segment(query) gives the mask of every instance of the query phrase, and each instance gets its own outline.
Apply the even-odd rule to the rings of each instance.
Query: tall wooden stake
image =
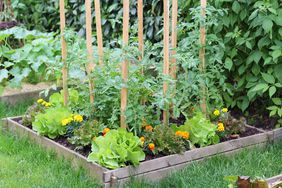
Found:
[[[65,23],[65,9],[64,0],[60,0],[60,21],[61,39],[61,49],[63,65],[62,72],[63,85],[64,99],[64,105],[67,106],[68,104],[68,81],[67,83],[68,75],[68,69],[66,60],[67,58],[67,45],[64,37]]]
[[[201,47],[199,53],[200,65],[200,69],[201,73],[205,73],[205,51],[206,37],[206,33],[205,26],[203,23],[200,27],[200,43]],[[202,109],[203,114],[207,115],[206,97],[206,87],[204,83],[202,85],[202,98],[200,106],[201,106],[201,111]],[[201,15],[205,20],[206,14],[206,0],[201,0]]]
[[[103,43],[102,32],[101,19],[100,4],[100,0],[95,0],[95,9],[96,25],[97,34],[98,48],[99,60],[99,64],[102,65],[103,63]]]
[[[177,26],[178,8],[178,0],[173,0],[172,3],[172,34],[171,39],[172,45],[173,51],[172,49],[171,55],[174,56],[176,55],[176,51],[175,49],[177,46]],[[171,62],[171,67],[170,74],[172,78],[176,81],[177,73],[177,69],[176,58],[174,57],[172,57]],[[176,83],[174,86],[172,95],[174,96],[176,93]],[[173,104],[171,104],[171,110],[173,106]]]
[[[143,58],[144,54],[144,49],[143,32],[143,0],[138,0],[138,36],[139,50],[141,54],[141,56],[139,58],[140,62]],[[143,69],[142,72],[143,74]]]
[[[164,49],[163,47],[164,53],[164,57],[163,74],[165,75],[169,75],[169,0],[163,0],[164,4],[164,42]],[[168,104],[165,104],[166,111],[165,109],[163,112],[163,121],[164,125],[168,125],[169,121],[169,111],[167,110]],[[165,97],[168,89],[168,83],[165,81],[164,80],[163,87],[163,91]]]
[[[178,0],[173,0],[172,3],[172,48],[175,49],[177,46],[177,24],[178,8]],[[171,68],[171,75],[173,79],[176,79],[176,73],[177,71],[176,58],[174,57],[171,60],[172,65]],[[173,57],[176,53],[176,50],[174,50],[172,51],[172,55]]]
[[[85,4],[86,20],[86,41],[88,57],[88,63],[86,69],[87,69],[87,73],[89,77],[89,85],[90,99],[90,103],[94,103],[94,93],[93,95],[94,86],[90,75],[95,66],[93,62],[93,57],[92,40],[92,28],[91,23],[92,25],[91,7],[91,0],[85,0]]]
[[[128,45],[129,33],[129,0],[123,0],[123,46],[126,47],[124,46]],[[126,120],[125,113],[127,105],[127,97],[128,91],[126,87],[123,87],[121,90],[121,116],[120,120],[121,126],[122,128],[126,128]],[[123,83],[125,83],[126,84],[128,76],[128,61],[126,60],[125,59],[122,63],[121,70],[122,68],[122,77]]]

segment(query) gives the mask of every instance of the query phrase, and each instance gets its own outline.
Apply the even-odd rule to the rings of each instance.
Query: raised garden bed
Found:
[[[13,118],[9,118],[3,119],[3,129],[19,136],[26,136],[43,147],[55,151],[60,156],[62,156],[71,161],[72,165],[76,167],[81,166],[87,170],[89,174],[99,180],[104,187],[109,187],[123,184],[132,177],[144,178],[155,181],[164,177],[173,171],[184,167],[190,163],[201,160],[220,154],[228,155],[239,151],[245,148],[248,148],[256,146],[263,146],[281,139],[282,129],[278,129],[273,131],[265,132],[259,129],[246,125],[247,127],[255,130],[258,134],[228,141],[206,147],[194,149],[187,151],[183,154],[176,154],[162,157],[141,162],[138,167],[129,166],[113,170],[109,170],[99,165],[88,162],[86,157],[54,141],[48,138],[39,135],[34,131],[18,123],[21,119],[21,117],[17,117]]]
[[[21,89],[19,89],[5,88],[4,92],[0,96],[0,102],[3,102],[14,105],[15,104],[22,101],[27,100],[37,99],[42,91],[49,88],[50,87],[50,83],[40,83],[35,85],[29,84],[23,84]]]

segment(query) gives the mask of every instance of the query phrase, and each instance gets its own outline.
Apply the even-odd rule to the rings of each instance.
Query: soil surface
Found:
[[[249,114],[244,114],[238,109],[232,109],[231,111],[231,115],[237,119],[238,119],[241,117],[245,117],[247,124],[252,126],[266,130],[272,130],[274,129],[276,124],[277,124],[278,119],[277,118],[269,117],[269,111],[267,111],[266,106],[262,104],[259,106],[258,104],[250,107],[249,112]]]
[[[41,83],[35,84],[23,83],[21,88],[12,88],[6,87],[4,90],[4,91],[1,96],[5,96],[17,94],[39,90],[43,90],[49,88],[52,84],[53,83],[43,82]]]

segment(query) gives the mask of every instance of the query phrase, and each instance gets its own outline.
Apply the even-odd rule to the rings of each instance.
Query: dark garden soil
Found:
[[[274,129],[278,119],[276,118],[269,117],[269,111],[266,110],[267,106],[263,105],[264,104],[258,105],[260,104],[254,104],[254,105],[250,107],[248,111],[249,111],[248,114],[244,114],[240,111],[242,110],[236,109],[237,108],[231,110],[231,115],[237,119],[244,117],[246,120],[248,125],[249,125],[266,130],[272,130]]]
[[[86,157],[91,153],[91,146],[87,146],[83,148],[78,148],[74,145],[69,143],[66,137],[62,136],[59,137],[53,140],[63,146],[68,148]],[[219,141],[223,142],[231,140],[249,136],[254,135],[259,133],[261,132],[253,128],[247,127],[245,130],[245,132],[241,133],[238,135],[233,135],[222,139]],[[147,153],[145,160],[145,161],[154,159],[162,157],[166,156],[164,154],[152,155],[148,155]],[[19,125],[20,124],[22,124],[22,120],[18,120]],[[31,129],[33,128],[30,126],[26,126]]]

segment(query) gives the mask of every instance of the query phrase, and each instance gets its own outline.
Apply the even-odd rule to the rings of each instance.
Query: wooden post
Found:
[[[94,93],[93,95],[94,86],[90,75],[95,66],[93,62],[93,57],[92,40],[92,28],[91,23],[92,25],[91,7],[91,0],[85,0],[85,4],[86,20],[86,41],[88,57],[88,64],[86,65],[87,73],[89,77],[89,85],[90,99],[90,103],[94,103]]]
[[[64,37],[65,23],[65,9],[64,0],[60,0],[60,23],[61,41],[61,52],[63,65],[62,72],[63,85],[64,99],[64,105],[67,106],[68,104],[68,81],[67,83],[68,75],[68,69],[66,60],[67,58],[67,45]]]
[[[172,3],[172,48],[175,49],[177,46],[177,24],[178,8],[178,0],[173,0]],[[171,68],[171,75],[173,79],[176,79],[176,72],[177,70],[176,59],[174,56],[171,60],[172,65]],[[173,49],[172,53],[171,53],[173,57],[176,53],[176,50],[174,50]]]
[[[103,43],[102,32],[101,19],[100,4],[100,0],[95,0],[95,9],[96,25],[97,34],[98,48],[99,60],[99,64],[102,65],[103,63]]]
[[[143,32],[143,0],[138,0],[138,36],[139,50],[141,54],[141,56],[139,58],[140,62],[143,58],[144,54],[144,49]],[[143,71],[142,69],[142,73],[143,75]]]
[[[163,72],[164,76],[170,75],[169,74],[169,0],[163,0],[164,4],[164,42],[164,49],[163,47],[164,53],[164,59]],[[169,121],[169,112],[167,109],[163,111],[163,121],[164,125],[168,125]],[[165,81],[164,80],[163,87],[163,93],[165,97],[168,89],[168,83]],[[165,108],[167,108],[168,104],[165,104]]]
[[[205,51],[206,37],[206,33],[205,26],[203,23],[200,27],[200,43],[201,47],[199,52],[200,66],[201,67],[199,67],[202,74],[206,73],[205,72]],[[207,116],[207,112],[206,97],[206,87],[204,82],[202,85],[202,97],[200,106],[203,113],[204,114]],[[202,16],[204,20],[206,16],[206,0],[201,0],[201,16]]]
[[[123,0],[123,46],[124,48],[127,44],[128,46],[129,30],[129,0]],[[123,87],[121,90],[121,116],[120,120],[121,126],[122,128],[126,128],[126,120],[125,113],[127,105],[127,96],[128,92],[127,88],[123,86]],[[128,61],[126,60],[125,59],[122,63],[121,70],[122,68],[122,80],[124,84],[127,84],[128,72]]]

